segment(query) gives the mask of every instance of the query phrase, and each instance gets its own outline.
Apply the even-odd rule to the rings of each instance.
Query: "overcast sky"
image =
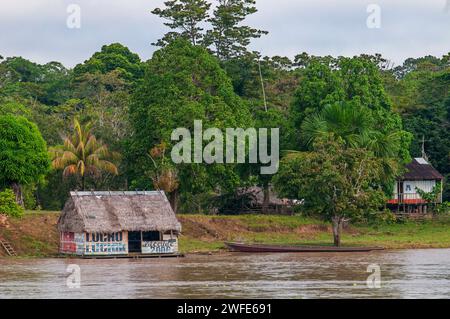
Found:
[[[353,55],[363,53],[381,53],[387,58],[398,64],[408,57],[417,57],[427,55],[442,56],[450,51],[450,7],[449,0],[256,0],[259,12],[248,18],[247,24],[269,31],[269,35],[253,41],[251,48],[261,51],[265,55],[283,55],[291,57],[304,51],[317,55]],[[163,0],[0,0],[0,56],[22,56],[36,62],[43,63],[51,61],[59,61],[70,67],[82,62],[88,58],[104,44],[119,42],[127,46],[145,60],[150,58],[155,49],[151,44],[163,35],[167,30],[163,25],[162,20],[149,12],[154,8],[162,6]],[[68,29],[66,22],[68,17],[67,8],[71,4],[78,4],[81,9],[81,29]],[[381,28],[367,28],[367,8],[369,4],[378,4],[381,9]]]

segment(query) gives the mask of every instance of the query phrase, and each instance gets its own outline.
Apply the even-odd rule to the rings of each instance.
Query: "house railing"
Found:
[[[388,203],[395,204],[423,204],[430,203],[421,197],[419,193],[400,193],[398,194],[394,194],[394,195],[389,201],[388,199]],[[431,203],[438,203],[442,202],[442,194],[440,194],[437,199],[436,201],[432,201]]]

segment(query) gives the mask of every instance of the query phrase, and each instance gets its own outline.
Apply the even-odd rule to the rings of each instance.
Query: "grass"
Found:
[[[330,245],[332,241],[331,224],[312,218],[296,216],[282,216],[250,215],[228,216],[188,215],[177,215],[183,228],[179,243],[180,251],[186,253],[219,251],[225,249],[224,241],[239,241],[261,243],[293,245]],[[372,226],[364,225],[351,225],[344,230],[342,242],[346,246],[382,246],[388,249],[430,248],[450,248],[450,217],[434,220],[430,220],[418,222],[410,221],[398,224]],[[0,227],[0,236],[12,243],[21,256],[51,256],[57,253],[59,237],[56,227],[59,212],[35,211],[27,211],[21,219],[10,219],[8,228]],[[4,255],[0,249],[0,256]]]
[[[215,251],[225,248],[223,241],[239,241],[261,243],[293,245],[330,245],[332,241],[331,224],[319,220],[295,216],[259,216],[255,215],[235,216],[219,216],[179,215],[185,230],[180,240],[180,249],[185,252]],[[342,239],[343,246],[382,246],[388,249],[426,248],[450,248],[450,217],[433,220],[417,221],[409,221],[404,223],[369,226],[365,225],[352,225],[345,229]],[[193,219],[200,226],[210,230],[203,232],[192,230],[189,224]]]

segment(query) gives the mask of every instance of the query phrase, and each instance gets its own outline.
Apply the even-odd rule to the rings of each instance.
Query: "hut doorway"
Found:
[[[141,244],[142,240],[141,236],[141,232],[128,232],[128,249],[129,253],[141,253],[142,251]]]

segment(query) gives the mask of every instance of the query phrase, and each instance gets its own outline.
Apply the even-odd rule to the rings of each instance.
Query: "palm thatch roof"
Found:
[[[95,232],[110,233],[122,231],[170,231],[181,232],[181,226],[176,217],[164,192],[157,191],[133,192],[111,192],[71,192],[70,197],[66,203],[58,222],[58,229],[62,232]]]

